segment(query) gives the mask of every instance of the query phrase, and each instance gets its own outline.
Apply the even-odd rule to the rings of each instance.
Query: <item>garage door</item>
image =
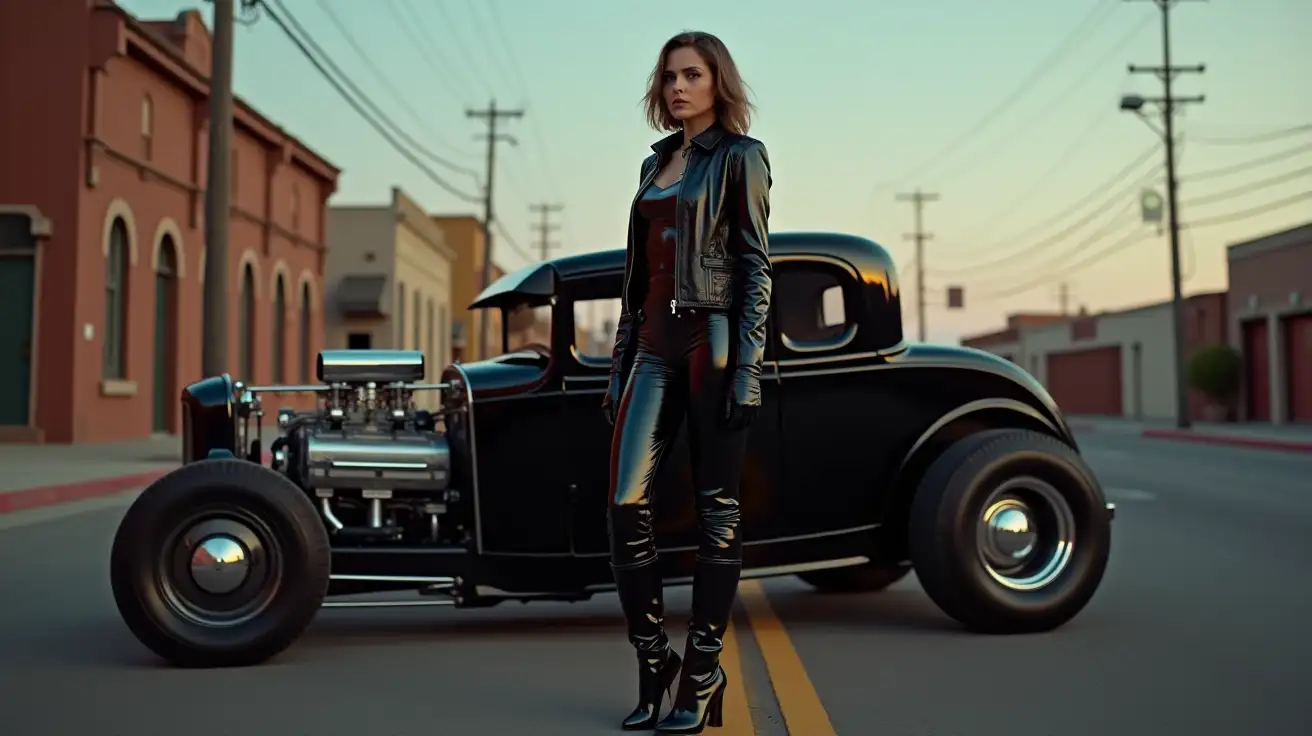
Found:
[[[1245,385],[1247,401],[1247,420],[1252,421],[1271,421],[1268,346],[1268,325],[1265,319],[1244,322],[1242,328],[1245,371]]]
[[[1062,411],[1069,414],[1123,416],[1122,367],[1120,345],[1102,348],[1048,354],[1046,368],[1047,388]]]
[[[1312,422],[1312,313],[1285,319],[1285,343],[1287,359],[1289,414],[1291,421]]]

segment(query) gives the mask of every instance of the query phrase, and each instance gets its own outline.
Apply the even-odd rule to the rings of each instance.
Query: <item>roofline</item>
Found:
[[[1277,251],[1299,246],[1312,246],[1312,222],[1308,223],[1254,238],[1249,240],[1228,245],[1226,251],[1228,261],[1239,260],[1252,257],[1273,251]]]
[[[343,171],[303,141],[269,119],[240,97],[234,94],[234,123],[240,123],[261,138],[263,143],[272,147],[289,147],[293,158],[311,173],[332,184]],[[129,33],[128,41],[139,39],[140,45],[167,58],[175,68],[164,65],[170,80],[208,99],[210,92],[210,79],[189,63],[179,50],[123,8],[110,0],[97,0],[91,11],[110,12],[118,16]],[[243,114],[251,119],[242,120]],[[191,77],[183,76],[180,71]]]

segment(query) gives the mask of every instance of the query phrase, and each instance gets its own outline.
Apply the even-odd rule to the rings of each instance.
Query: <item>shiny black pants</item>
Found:
[[[721,313],[676,315],[652,314],[643,323],[633,367],[621,400],[612,441],[610,477],[612,495],[609,511],[612,565],[631,643],[641,654],[663,652],[669,644],[663,625],[663,601],[654,532],[652,486],[657,472],[682,423],[686,420],[696,506],[700,530],[687,651],[714,669],[739,582],[742,548],[740,532],[739,485],[748,432],[725,430],[730,342],[729,316]]]

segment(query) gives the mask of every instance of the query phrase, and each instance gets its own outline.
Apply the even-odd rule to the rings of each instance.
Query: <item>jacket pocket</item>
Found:
[[[706,283],[708,292],[706,295],[707,301],[726,304],[730,301],[730,286],[732,282],[734,263],[734,259],[707,255],[703,255],[700,259],[701,264],[707,273]]]

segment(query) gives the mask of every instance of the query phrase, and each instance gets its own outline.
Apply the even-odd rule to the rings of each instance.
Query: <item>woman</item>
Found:
[[[738,71],[725,45],[713,35],[692,31],[675,36],[663,46],[645,100],[648,121],[657,129],[675,132],[652,146],[655,152],[642,163],[639,189],[631,208],[622,305],[603,410],[615,428],[612,443],[610,525],[612,566],[631,644],[637,649],[640,671],[640,704],[621,726],[626,730],[651,729],[664,733],[699,734],[706,725],[719,726],[726,676],[719,664],[722,638],[737,591],[741,567],[738,488],[749,426],[760,405],[759,379],[771,290],[767,227],[771,178],[765,145],[746,136],[752,108]],[[663,625],[662,581],[656,563],[651,490],[656,470],[683,420],[687,421],[700,530],[688,640],[682,660],[670,647]],[[679,680],[671,712],[657,724],[663,696]]]

